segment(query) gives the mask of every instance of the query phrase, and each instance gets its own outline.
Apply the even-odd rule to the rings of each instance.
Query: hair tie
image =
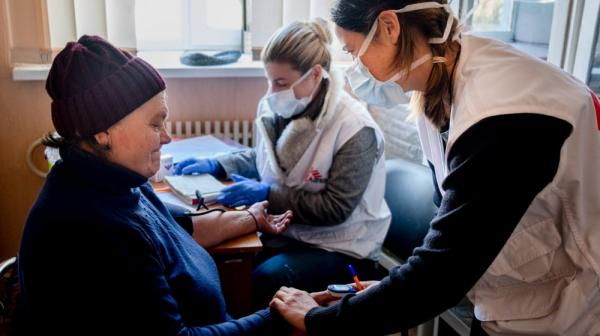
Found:
[[[447,61],[448,60],[444,57],[438,56],[436,56],[432,58],[432,63],[446,63]]]

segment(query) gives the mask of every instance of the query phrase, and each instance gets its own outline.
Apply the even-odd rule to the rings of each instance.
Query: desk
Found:
[[[220,275],[222,290],[225,297],[229,313],[234,317],[240,317],[251,313],[251,295],[252,291],[251,282],[251,273],[253,268],[252,261],[254,254],[262,250],[262,244],[256,231],[243,236],[228,240],[216,246],[207,249],[215,261]],[[152,183],[154,189],[157,193],[164,192],[170,192],[167,185],[163,182]]]
[[[229,240],[207,250],[214,259],[218,269],[221,281],[222,290],[227,303],[228,311],[233,317],[240,317],[251,313],[251,296],[252,292],[251,273],[253,269],[253,258],[256,253],[262,250],[262,244],[256,232]]]

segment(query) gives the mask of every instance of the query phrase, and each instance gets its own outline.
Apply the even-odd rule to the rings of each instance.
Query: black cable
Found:
[[[211,209],[206,211],[200,212],[193,212],[189,211],[184,213],[184,215],[189,216],[187,217],[200,216],[205,215],[214,212],[219,212],[223,213],[227,211],[228,210],[217,208],[213,209]]]

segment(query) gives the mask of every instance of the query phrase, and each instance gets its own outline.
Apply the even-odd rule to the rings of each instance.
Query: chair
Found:
[[[430,223],[437,210],[433,202],[434,188],[430,170],[426,166],[402,159],[386,160],[386,182],[385,199],[392,213],[392,219],[390,227],[383,245],[383,250],[379,263],[388,270],[403,263],[411,256],[414,249],[422,244],[424,238],[429,229]],[[461,303],[457,307],[449,309],[439,316],[456,332],[462,336],[470,335],[470,318],[472,318],[472,305]],[[419,326],[417,330],[417,336],[432,335],[437,335],[439,321],[437,317],[432,321]]]
[[[19,287],[17,267],[17,259],[15,256],[0,263],[0,335],[10,335],[15,333],[15,318],[17,302],[17,298],[19,294]]]
[[[428,168],[422,165],[402,159],[386,160],[386,182],[385,199],[392,213],[392,221],[387,235],[383,245],[384,249],[390,254],[403,262],[411,255],[414,248],[420,246],[429,228],[430,222],[437,210],[433,202],[433,196],[434,192],[432,178]]]

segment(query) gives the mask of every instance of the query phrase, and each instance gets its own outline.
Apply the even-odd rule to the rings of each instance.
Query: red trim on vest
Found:
[[[596,114],[598,130],[600,130],[600,102],[597,96],[594,92],[591,92],[592,98],[593,101]]]
[[[322,176],[319,170],[318,170],[313,167],[311,167],[310,170],[305,177],[305,182],[314,181],[321,179]]]

